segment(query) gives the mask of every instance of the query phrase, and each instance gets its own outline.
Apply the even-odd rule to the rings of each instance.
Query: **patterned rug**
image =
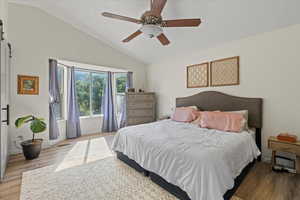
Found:
[[[82,157],[78,156],[80,151],[75,149],[59,164],[37,169],[23,173],[21,189],[21,195],[20,200],[105,200],[176,200],[178,199],[154,183],[148,178],[144,176],[122,162],[115,158],[115,156],[108,151],[100,159],[98,154]],[[233,200],[240,200],[239,198],[233,198]],[[106,150],[101,149],[104,153]]]

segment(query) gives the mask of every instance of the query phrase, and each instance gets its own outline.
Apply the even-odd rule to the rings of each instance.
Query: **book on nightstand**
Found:
[[[277,137],[277,139],[283,141],[290,142],[294,143],[297,142],[297,137],[298,136],[287,133],[280,133]]]

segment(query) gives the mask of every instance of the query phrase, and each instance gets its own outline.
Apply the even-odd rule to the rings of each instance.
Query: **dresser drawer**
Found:
[[[135,117],[153,117],[154,115],[154,110],[152,109],[136,109],[132,110],[128,109],[127,112],[127,114],[128,118]]]
[[[295,145],[291,144],[273,141],[269,141],[268,146],[269,144],[269,148],[275,151],[280,151],[293,153],[299,156],[300,156],[300,147],[299,145]]]
[[[148,94],[131,95],[130,94],[126,97],[128,98],[128,102],[135,102],[144,101],[142,102],[147,101],[152,101],[152,103],[155,99],[154,95]]]
[[[147,123],[154,122],[154,118],[152,117],[139,117],[137,118],[131,118],[127,120],[127,125],[135,125]]]
[[[134,103],[132,102],[128,102],[127,104],[127,108],[128,110],[137,109],[153,109],[154,107],[154,102],[138,102]]]

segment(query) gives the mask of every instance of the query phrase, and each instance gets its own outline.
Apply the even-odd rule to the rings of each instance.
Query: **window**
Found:
[[[104,92],[106,81],[107,74],[105,73],[92,73],[92,109],[93,115],[98,115],[102,113],[101,108],[102,103],[102,99]]]
[[[79,106],[80,116],[89,116],[98,115],[102,113],[101,108],[103,92],[105,86],[107,75],[107,73],[101,72],[96,72],[81,70],[75,70],[75,79],[76,85],[77,101]]]
[[[64,67],[60,66],[58,66],[58,82],[60,97],[60,103],[58,103],[55,107],[55,113],[56,119],[61,119],[65,118],[63,117],[64,113],[63,115],[64,98]]]
[[[127,77],[127,73],[115,73],[115,77],[116,93],[116,104],[117,114],[119,115],[121,113],[122,105],[124,104],[125,98],[126,87]]]

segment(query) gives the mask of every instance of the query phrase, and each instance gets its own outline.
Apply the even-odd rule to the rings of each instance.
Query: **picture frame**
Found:
[[[209,63],[207,62],[204,63],[187,66],[187,88],[197,88],[208,87],[209,85]]]
[[[240,71],[239,56],[235,56],[235,57],[226,58],[217,60],[210,62],[210,86],[216,87],[221,86],[226,86],[239,85],[240,83],[240,74],[239,76]]]
[[[39,93],[39,78],[40,77],[36,76],[18,75],[18,94],[27,95],[38,95]]]

